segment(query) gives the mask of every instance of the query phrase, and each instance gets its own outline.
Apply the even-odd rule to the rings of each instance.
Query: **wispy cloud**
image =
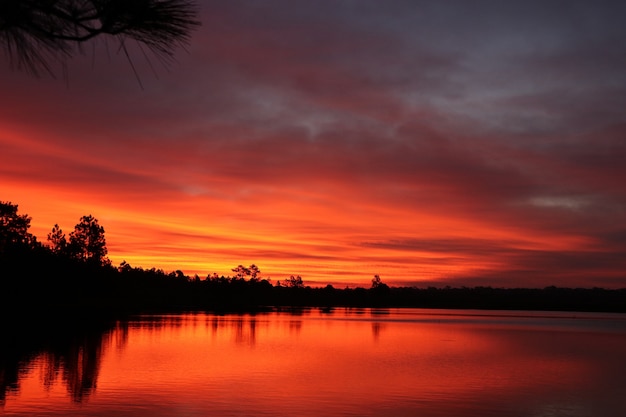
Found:
[[[255,263],[276,279],[295,273],[315,282],[353,282],[367,285],[374,272],[393,282],[446,284],[626,286],[623,261],[626,250],[620,231],[626,223],[626,144],[625,59],[624,6],[613,2],[520,3],[500,2],[397,2],[343,1],[315,3],[202,1],[202,27],[171,69],[152,68],[139,54],[135,62],[145,87],[142,91],[122,56],[108,57],[102,43],[90,54],[69,64],[69,86],[58,80],[34,79],[0,66],[0,85],[4,103],[0,117],[0,199],[13,201],[33,217],[33,229],[42,240],[55,222],[69,231],[83,213],[92,212],[105,226],[112,261],[190,272],[227,274],[239,263]]]

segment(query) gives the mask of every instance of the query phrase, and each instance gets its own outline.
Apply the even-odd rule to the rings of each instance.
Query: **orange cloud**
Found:
[[[391,283],[517,286],[576,285],[626,287],[625,189],[623,101],[623,68],[610,66],[606,56],[598,56],[583,30],[574,37],[561,20],[525,36],[526,41],[537,48],[518,48],[506,27],[488,21],[501,36],[478,30],[443,7],[424,21],[439,22],[448,15],[463,36],[451,40],[443,25],[414,24],[418,17],[397,5],[384,9],[334,10],[290,8],[262,19],[241,5],[216,3],[202,15],[204,25],[174,70],[155,79],[146,60],[134,62],[142,75],[143,91],[136,83],[126,61],[114,58],[91,67],[91,56],[75,62],[66,85],[0,69],[0,89],[5,103],[0,114],[0,199],[20,204],[20,210],[33,216],[33,231],[42,241],[56,222],[68,233],[83,214],[93,214],[105,228],[111,260],[147,268],[180,269],[190,274],[229,274],[235,265],[254,263],[275,280],[299,273],[308,282],[368,285],[374,273]],[[623,27],[602,14],[607,23],[594,39],[615,39],[610,33]],[[535,28],[535,15],[524,12],[514,13],[516,26]],[[558,37],[549,60],[541,53],[545,38]],[[576,49],[590,62],[597,58],[598,66],[575,66]],[[567,76],[555,78],[560,62],[568,62]],[[507,7],[502,19],[512,18]]]

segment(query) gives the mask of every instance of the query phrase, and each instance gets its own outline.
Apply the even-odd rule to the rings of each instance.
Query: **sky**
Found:
[[[0,60],[0,200],[18,204],[20,213],[32,216],[30,231],[43,243],[55,223],[68,235],[82,216],[92,214],[104,228],[110,258],[115,266],[125,260],[134,267],[180,270],[189,275],[231,275],[235,266],[255,264],[272,283],[299,274],[307,286],[369,286],[374,273],[393,286],[595,287],[626,288],[626,25],[625,1],[535,1],[305,0],[219,1],[198,1],[200,26],[187,46],[176,51],[175,61],[167,66],[130,44],[132,63],[102,39],[89,44],[53,76],[35,77],[13,69],[4,54]]]

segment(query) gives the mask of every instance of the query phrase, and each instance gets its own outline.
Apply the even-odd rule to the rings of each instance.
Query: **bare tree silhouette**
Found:
[[[191,33],[200,23],[196,18],[197,13],[195,0],[0,0],[0,41],[12,66],[38,77],[43,71],[53,75],[51,63],[56,62],[65,65],[66,60],[81,50],[81,45],[97,37],[115,39],[118,49],[124,52],[132,66],[132,62],[127,47],[128,40],[136,41],[140,48],[146,47],[160,60],[168,64],[173,59],[175,48],[189,43]]]

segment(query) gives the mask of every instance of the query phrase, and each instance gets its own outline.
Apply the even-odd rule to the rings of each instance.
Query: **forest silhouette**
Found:
[[[134,267],[124,261],[117,267],[108,260],[104,227],[91,215],[82,216],[72,232],[67,237],[58,225],[54,225],[44,244],[29,232],[31,217],[18,213],[18,205],[10,202],[0,202],[0,291],[4,313],[37,312],[78,315],[200,311],[223,312],[252,312],[283,308],[322,307],[396,307],[470,309],[626,312],[626,289],[548,287],[544,288],[438,287],[394,287],[386,285],[378,275],[374,275],[369,288],[360,287],[339,289],[332,286],[316,287],[307,286],[301,276],[294,275],[283,281],[272,281],[262,277],[260,269],[255,265],[234,267],[231,275],[210,274],[205,277],[185,275],[181,270],[168,272],[155,268]]]

